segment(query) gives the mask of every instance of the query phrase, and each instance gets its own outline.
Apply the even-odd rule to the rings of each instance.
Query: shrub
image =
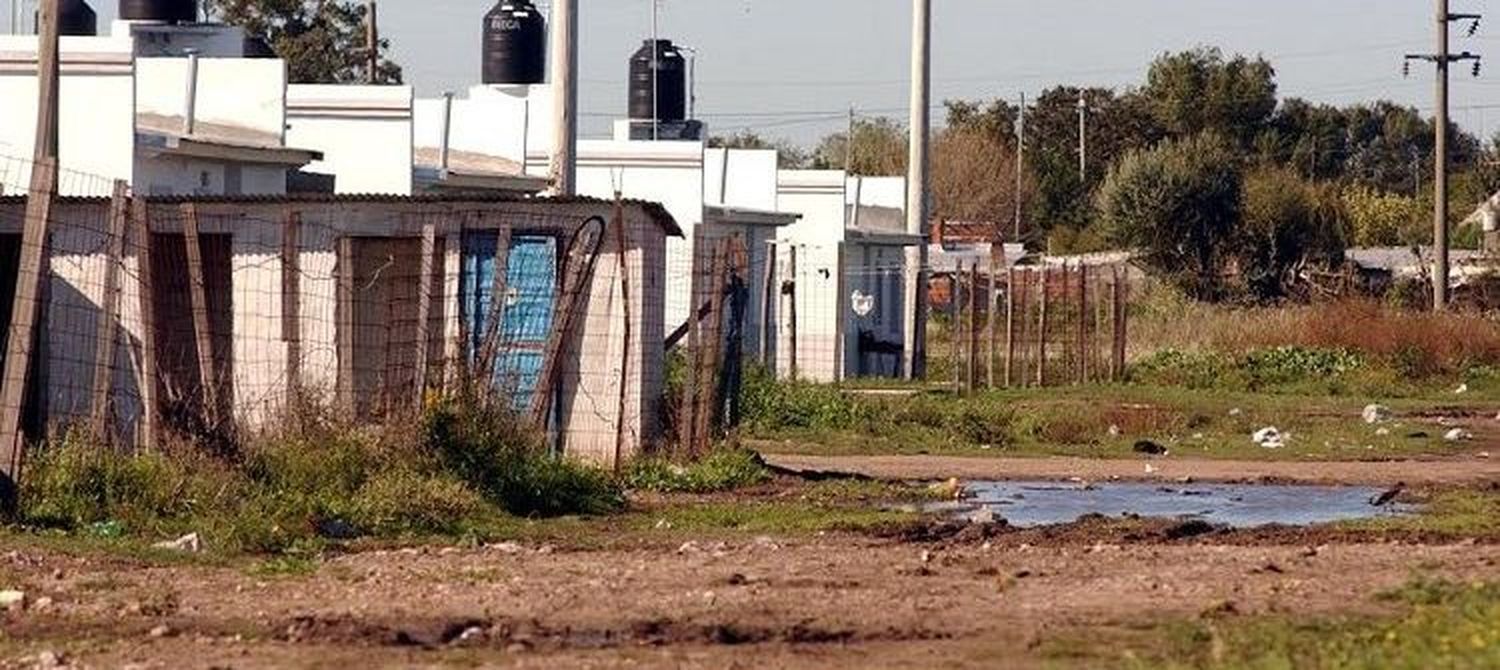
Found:
[[[1223,274],[1240,215],[1242,180],[1238,157],[1225,140],[1213,135],[1202,135],[1125,155],[1111,171],[1100,188],[1097,199],[1102,234],[1113,244],[1137,250],[1148,269],[1196,299],[1217,300],[1224,296]]]
[[[164,454],[153,452],[130,456],[97,445],[80,432],[69,432],[57,442],[44,445],[37,450],[23,481],[24,520],[35,525],[76,531],[90,525],[113,522],[124,524],[128,529],[148,530],[155,527],[161,520],[178,518],[191,514],[201,505],[213,503],[200,498],[212,486],[207,480],[216,474],[212,465],[199,469]]]
[[[1331,186],[1310,183],[1285,168],[1262,168],[1251,173],[1245,181],[1242,206],[1243,216],[1236,245],[1241,277],[1250,295],[1263,300],[1285,297],[1296,278],[1294,273],[1305,264],[1332,265],[1342,263],[1345,246],[1343,214],[1336,190]]]
[[[769,481],[771,474],[755,452],[741,449],[720,449],[700,461],[682,466],[657,458],[642,459],[633,464],[625,476],[626,485],[634,489],[670,493],[707,493],[742,489]]]
[[[1191,352],[1173,349],[1166,349],[1157,352],[1131,366],[1128,374],[1131,381],[1164,386],[1179,386],[1192,389],[1228,388],[1244,386],[1243,379],[1232,357],[1218,352]]]
[[[1344,349],[1314,349],[1291,346],[1284,346],[1271,349],[1252,351],[1244,357],[1242,366],[1255,386],[1295,383],[1310,380],[1336,377],[1361,368],[1365,362],[1359,354]]]
[[[486,502],[466,485],[453,479],[428,475],[410,469],[393,469],[376,474],[355,493],[350,502],[351,520],[355,528],[378,535],[455,534],[463,530],[467,523],[487,507]]]
[[[778,381],[772,372],[762,367],[752,366],[746,370],[741,399],[744,424],[750,428],[766,430],[785,429],[837,430],[856,427],[865,417],[859,404],[836,387],[800,381]]]
[[[1430,243],[1432,234],[1431,207],[1414,198],[1381,191],[1365,186],[1352,186],[1342,193],[1343,206],[1348,215],[1351,241],[1355,246],[1399,246]]]

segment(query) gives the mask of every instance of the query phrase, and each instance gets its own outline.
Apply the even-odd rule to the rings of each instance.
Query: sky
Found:
[[[1402,55],[1435,48],[1433,9],[1429,0],[933,0],[933,100],[1013,98],[1057,85],[1138,86],[1151,60],[1164,52],[1211,44],[1231,53],[1263,54],[1276,65],[1281,94],[1339,104],[1387,98],[1431,112],[1432,66],[1414,63],[1411,78],[1402,78]],[[843,128],[850,104],[863,116],[906,116],[910,62],[911,0],[658,0],[660,36],[697,49],[697,112],[715,134],[744,129],[805,144]],[[381,30],[419,95],[434,96],[446,90],[461,91],[478,80],[481,20],[493,0],[380,0]],[[579,0],[582,130],[589,135],[606,134],[611,119],[624,115],[627,58],[651,32],[651,0]],[[1487,138],[1500,128],[1500,16],[1469,39],[1463,26],[1454,30],[1453,51],[1494,52],[1495,68],[1476,81],[1465,68],[1454,70],[1454,120]],[[113,17],[115,0],[91,0],[105,22]],[[1479,0],[1453,0],[1452,12],[1482,11]]]

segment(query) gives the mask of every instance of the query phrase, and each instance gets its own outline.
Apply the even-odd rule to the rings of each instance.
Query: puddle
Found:
[[[1363,487],[1202,484],[1169,485],[1142,483],[1099,483],[1088,486],[1050,482],[979,482],[965,485],[975,498],[966,501],[970,509],[986,507],[1014,526],[1025,527],[1070,523],[1092,513],[1116,518],[1130,513],[1149,518],[1200,519],[1216,525],[1247,528],[1273,524],[1301,526],[1343,521],[1407,515],[1417,511],[1414,505],[1372,506],[1371,499],[1383,493],[1384,489]]]

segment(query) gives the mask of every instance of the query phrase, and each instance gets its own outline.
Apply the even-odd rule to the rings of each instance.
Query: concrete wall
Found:
[[[777,192],[778,156],[775,150],[750,150],[707,148],[704,152],[704,201],[708,204],[715,204],[766,211],[776,211],[778,202]]]
[[[242,131],[247,142],[266,141],[275,147],[285,140],[287,75],[285,62],[277,59],[200,58],[195,119],[202,124],[218,124]],[[182,118],[186,109],[189,60],[184,58],[141,58],[136,60],[136,113]]]
[[[590,217],[612,218],[612,203],[413,201],[238,202],[208,200],[198,204],[200,232],[232,234],[233,392],[235,414],[247,428],[268,427],[287,397],[288,344],[283,336],[281,243],[288,205],[301,212],[299,318],[304,382],[311,391],[331,399],[339,368],[336,240],[346,236],[417,237],[424,222],[438,222],[437,234],[448,251],[437,270],[445,273],[441,333],[451,362],[463,360],[459,346],[458,251],[464,224],[483,228],[519,226],[533,232],[550,229],[569,234]],[[612,234],[605,237],[576,340],[568,343],[560,388],[561,445],[569,455],[608,465],[634,454],[658,437],[658,402],[662,394],[666,233],[647,207],[630,203],[624,210],[629,226],[625,270],[630,283],[628,308],[621,285],[619,248]],[[85,418],[90,409],[97,328],[102,309],[107,201],[97,200],[60,206],[53,239],[57,252],[52,261],[50,320],[45,330],[45,394],[49,419],[58,425]],[[142,337],[139,282],[138,248],[132,243],[122,260],[121,345],[115,364],[115,412],[126,435],[139,428]],[[150,205],[150,215],[154,232],[181,232],[179,205],[167,202]],[[24,199],[0,199],[0,233],[20,232]],[[621,380],[625,383],[624,413],[619,412]],[[629,313],[629,350],[623,348]]]
[[[305,171],[336,175],[335,192],[342,194],[371,194],[410,195],[412,191],[413,93],[409,86],[359,86],[293,85],[288,88],[288,117],[287,144],[294,147],[321,151],[325,158],[306,166]]]
[[[134,96],[132,46],[128,39],[85,37],[64,37],[61,41],[61,82],[59,95],[61,180],[60,191],[66,195],[108,195],[112,179],[132,180],[134,171]],[[24,190],[30,179],[29,160],[33,155],[37,106],[36,36],[0,36],[0,186],[7,194]]]

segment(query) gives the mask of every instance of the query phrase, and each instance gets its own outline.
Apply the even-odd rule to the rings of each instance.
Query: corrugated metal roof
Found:
[[[408,196],[384,194],[339,194],[302,193],[281,195],[271,194],[247,195],[167,195],[145,196],[144,200],[150,204],[171,205],[192,203],[197,204],[234,204],[239,203],[265,205],[328,204],[422,204],[445,205],[480,204],[543,204],[608,206],[613,204],[613,200],[581,196],[531,198],[505,194],[419,194]],[[682,237],[684,232],[669,211],[661,203],[635,199],[623,199],[624,204],[640,208],[670,235]],[[108,203],[109,197],[63,196],[57,200],[62,204]],[[0,204],[25,204],[25,195],[2,195]]]

